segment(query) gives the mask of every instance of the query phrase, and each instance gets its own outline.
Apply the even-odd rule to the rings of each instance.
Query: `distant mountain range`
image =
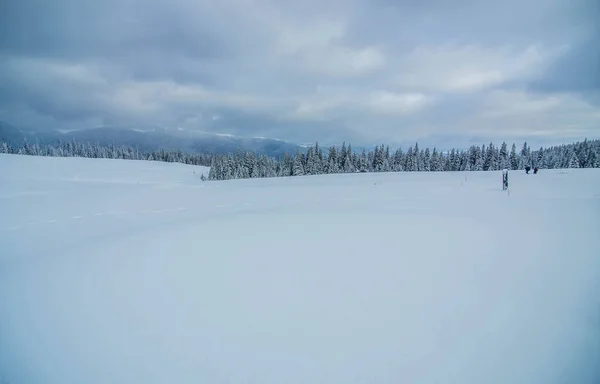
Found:
[[[97,142],[104,145],[113,144],[119,146],[123,145],[134,147],[144,151],[151,151],[160,149],[171,150],[179,150],[195,153],[214,153],[218,154],[234,152],[239,149],[243,149],[270,156],[279,157],[286,153],[295,153],[297,149],[304,152],[305,147],[292,143],[275,139],[256,137],[250,138],[224,134],[218,134],[193,130],[162,128],[137,129],[124,127],[102,127],[69,131],[53,130],[41,130],[21,128],[0,121],[0,142],[6,142],[15,146],[22,144],[25,139],[32,143],[39,141],[43,143],[49,143],[74,140],[78,141]]]

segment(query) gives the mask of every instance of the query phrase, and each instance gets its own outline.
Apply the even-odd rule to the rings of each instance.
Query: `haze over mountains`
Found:
[[[64,131],[43,129],[17,127],[8,123],[0,121],[0,142],[6,142],[13,145],[19,145],[26,139],[31,142],[38,140],[45,143],[72,140],[88,142],[97,142],[103,145],[113,144],[118,146],[123,145],[135,147],[144,151],[151,151],[160,149],[171,150],[179,149],[186,152],[201,153],[214,153],[219,154],[233,152],[239,149],[245,149],[261,154],[279,157],[286,153],[295,153],[297,149],[302,151],[304,146],[277,139],[258,137],[241,137],[233,135],[213,133],[202,131],[154,126],[132,128],[116,126]]]

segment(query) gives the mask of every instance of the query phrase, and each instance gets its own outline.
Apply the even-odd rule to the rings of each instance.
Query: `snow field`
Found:
[[[510,172],[510,193],[501,190],[501,172],[403,173],[360,174],[201,182],[199,176],[206,168],[156,162],[0,156],[0,301],[0,375],[12,383],[199,382],[224,383],[528,383],[597,382],[600,377],[600,261],[600,171],[592,169],[560,171],[543,169],[538,175]]]

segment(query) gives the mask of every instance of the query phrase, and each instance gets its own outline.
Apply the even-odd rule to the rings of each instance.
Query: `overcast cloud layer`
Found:
[[[508,0],[504,1],[446,0],[313,0],[293,1],[259,0],[119,0],[86,1],[74,0],[9,0],[0,4],[0,119],[16,125],[58,128],[84,128],[102,125],[160,125],[250,136],[274,137],[302,143],[317,141],[335,143],[345,140],[357,144],[425,142],[440,146],[511,140],[550,144],[600,136],[600,3],[596,0]]]

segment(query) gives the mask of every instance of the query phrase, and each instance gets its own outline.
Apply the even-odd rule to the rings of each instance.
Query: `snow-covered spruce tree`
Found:
[[[448,160],[446,164],[445,170],[452,172],[457,170],[455,168],[454,170],[455,162],[456,152],[454,148],[452,148],[450,152]]]
[[[298,149],[294,158],[292,169],[292,176],[301,176],[305,175],[303,163],[303,156],[302,154]]]
[[[469,148],[468,153],[468,161],[470,165],[470,168],[473,169],[478,157],[480,156],[479,147],[474,145],[473,145]]]
[[[539,147],[541,148],[537,151],[535,161],[535,166],[536,166],[540,168],[547,168],[545,161],[544,155],[545,155],[543,147]]]
[[[416,142],[412,152],[413,160],[413,170],[416,171],[421,171],[422,169],[420,150],[418,143],[419,142]]]
[[[455,153],[454,163],[453,168],[454,169],[457,171],[462,171],[463,169],[463,152],[459,150],[458,149]]]
[[[499,164],[498,169],[502,170],[504,169],[508,169],[509,167],[509,155],[506,142],[503,142],[500,148],[499,155]]]
[[[466,171],[472,171],[472,167],[470,161],[469,162],[467,158],[464,163],[464,169],[461,170]]]
[[[356,168],[354,164],[353,158],[353,154],[352,153],[348,151],[346,154],[346,158],[344,162],[344,167],[343,172],[348,173],[352,173],[356,172]]]
[[[360,157],[358,153],[354,152],[353,151],[352,157],[352,161],[355,168],[355,172],[357,172],[359,171],[360,161]]]
[[[589,155],[587,163],[588,164],[590,168],[600,168],[600,157],[596,151],[595,149],[591,149]]]
[[[384,155],[383,153],[384,159],[383,170],[384,172],[388,172],[391,170],[390,161],[390,153],[389,146],[386,146],[385,148]]]
[[[340,172],[344,172],[346,156],[347,156],[347,151],[346,144],[344,141],[338,155],[337,159],[338,163],[337,166],[340,171]]]
[[[326,173],[330,174],[334,174],[339,172],[338,164],[338,152],[336,147],[332,145],[329,149],[329,152],[327,158],[327,171]]]
[[[497,149],[493,146],[493,143],[490,143],[487,149],[486,154],[483,165],[483,169],[486,171],[494,171],[498,169],[498,153]]]
[[[416,165],[414,159],[412,146],[410,146],[407,150],[404,161],[404,170],[410,172],[411,172],[416,170]]]
[[[530,153],[531,151],[529,147],[526,142],[524,142],[520,155],[521,159],[521,163],[519,167],[519,169],[524,169],[526,165],[527,166],[531,166],[531,162]]]
[[[364,147],[361,153],[359,165],[359,172],[368,172],[369,170],[369,165],[368,163],[369,161],[366,150],[365,151]]]
[[[315,163],[316,158],[313,147],[312,146],[307,149],[306,160],[305,174],[308,175],[316,175],[317,171],[316,162]]]
[[[427,171],[427,172],[431,171],[431,153],[429,148],[427,148],[424,150],[424,154],[422,160],[423,167],[423,171]]]
[[[315,151],[317,171],[318,174],[322,174],[325,173],[325,165],[324,161],[325,157],[324,156],[321,148],[318,143],[319,142],[316,142],[315,149]]]
[[[392,157],[391,162],[391,166],[393,171],[398,172],[404,171],[404,153],[402,149],[398,148]]]
[[[580,168],[579,160],[575,151],[571,151],[570,154],[568,164],[568,168]]]
[[[430,167],[431,171],[432,171],[436,172],[441,170],[440,167],[440,159],[439,154],[436,147],[434,147],[433,150],[431,157],[431,163]]]
[[[287,177],[287,176],[291,176],[293,173],[293,161],[289,153],[286,152],[284,155],[283,162],[280,168],[280,176]]]
[[[478,156],[474,165],[473,170],[476,171],[484,171],[484,163],[483,156]]]
[[[353,152],[351,144],[348,144],[347,152],[345,161],[344,162],[344,172],[347,172],[352,173],[356,172],[356,166],[357,162],[355,161],[357,157],[355,153]]]
[[[217,164],[221,161],[219,158],[214,158],[210,166],[209,170],[208,179],[211,180],[219,180],[218,176],[219,166],[221,165]]]

